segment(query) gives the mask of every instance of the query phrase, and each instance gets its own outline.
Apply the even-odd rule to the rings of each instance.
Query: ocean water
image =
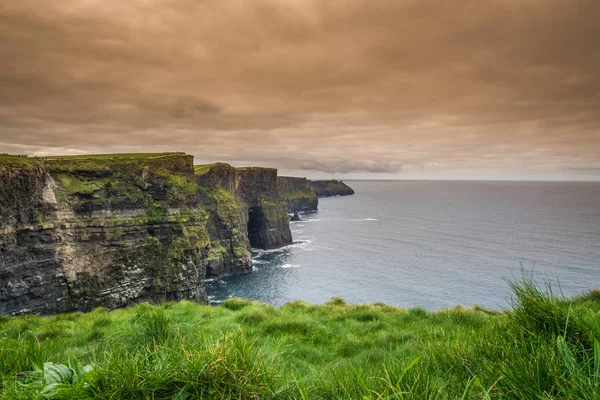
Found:
[[[206,283],[207,291],[213,303],[217,304],[229,297],[241,297],[279,305],[292,300],[303,300],[317,304],[338,296],[350,303],[381,302],[404,307],[420,306],[430,310],[453,307],[459,304],[466,307],[476,304],[493,309],[501,309],[510,307],[510,282],[532,274],[537,282],[548,282],[568,296],[600,287],[600,183],[532,182],[401,181],[348,181],[358,194],[351,196],[319,199],[319,211],[301,215],[304,221],[291,223],[295,245],[272,251],[259,251],[254,258],[254,271],[246,275],[220,278]]]

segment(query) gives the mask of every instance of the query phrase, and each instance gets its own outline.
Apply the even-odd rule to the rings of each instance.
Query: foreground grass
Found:
[[[185,302],[153,306],[141,304],[133,308],[111,311],[99,309],[87,314],[74,313],[48,317],[27,316],[12,318],[0,317],[0,399],[51,398],[104,399],[183,399],[206,398],[248,399],[294,398],[305,399],[471,399],[492,398],[517,399],[600,399],[600,292],[594,292],[573,300],[567,300],[527,283],[514,285],[513,309],[502,313],[494,313],[478,308],[449,310],[431,313],[419,308],[404,310],[380,304],[350,306],[337,298],[319,307],[300,302],[290,303],[278,309],[262,304],[236,299],[229,300],[219,307],[207,307]],[[83,364],[89,364],[93,370],[83,369]]]

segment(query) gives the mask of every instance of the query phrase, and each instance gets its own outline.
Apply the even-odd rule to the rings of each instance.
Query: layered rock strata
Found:
[[[252,247],[264,249],[272,249],[284,246],[292,243],[292,237],[286,205],[279,191],[277,180],[277,169],[248,167],[248,168],[236,168],[237,189],[241,199],[248,209],[248,220],[247,224],[249,241]]]
[[[279,190],[286,202],[287,208],[289,213],[299,212],[314,211],[318,210],[318,199],[316,194],[312,189],[310,181],[305,178],[279,176],[278,179]]]
[[[99,306],[114,308],[138,302],[186,299],[207,302],[202,282],[207,277],[251,271],[250,245],[261,248],[272,248],[292,243],[284,202],[278,192],[276,170],[255,168],[238,170],[222,164],[212,166],[203,173],[193,166],[193,157],[180,153],[37,158],[0,155],[0,314],[49,313],[72,311],[87,311]]]

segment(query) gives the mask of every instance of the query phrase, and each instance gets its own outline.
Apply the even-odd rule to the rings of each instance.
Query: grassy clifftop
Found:
[[[46,157],[40,159],[59,184],[57,199],[72,204],[76,211],[89,211],[106,209],[153,208],[179,207],[194,204],[197,188],[193,175],[193,156],[180,153],[159,153],[155,154],[122,154]]]
[[[22,156],[5,154],[0,154],[0,168],[6,168],[10,166],[13,167],[41,167],[41,162],[35,158],[31,158],[26,156]]]
[[[217,308],[185,302],[151,306],[142,304],[132,308],[108,312],[100,308],[89,314],[68,314],[51,317],[26,316],[0,319],[0,398],[33,398],[44,390],[48,398],[112,399],[190,399],[194,398],[269,399],[487,399],[597,399],[600,395],[600,295],[597,291],[573,300],[564,299],[526,283],[516,285],[513,308],[505,312],[492,312],[477,308],[428,312],[419,308],[406,310],[380,304],[348,305],[338,298],[318,307],[301,302],[289,303],[278,309],[262,304],[232,298]],[[86,372],[81,365],[89,363],[93,370]],[[58,386],[47,385],[58,380]]]

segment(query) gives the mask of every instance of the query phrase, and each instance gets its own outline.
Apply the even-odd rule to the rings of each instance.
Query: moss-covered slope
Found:
[[[318,197],[311,187],[310,182],[306,178],[278,176],[278,181],[279,189],[286,202],[288,211],[289,213],[307,211],[314,211],[318,209]]]

